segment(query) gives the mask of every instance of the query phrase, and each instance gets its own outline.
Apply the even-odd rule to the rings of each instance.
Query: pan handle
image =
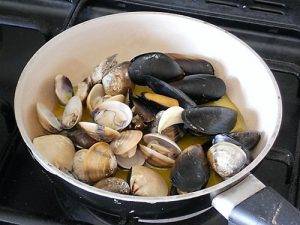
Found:
[[[228,221],[228,225],[300,225],[300,211],[297,209],[273,189],[269,187],[267,187],[254,176],[255,175],[250,174],[241,182],[229,189],[214,197],[212,204]]]

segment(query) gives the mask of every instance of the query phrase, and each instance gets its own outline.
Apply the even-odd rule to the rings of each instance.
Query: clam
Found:
[[[62,105],[66,105],[71,97],[73,96],[73,87],[71,81],[66,76],[62,75],[57,75],[55,78],[55,93],[58,99]]]
[[[183,126],[177,125],[173,125],[171,126],[170,126],[161,131],[161,134],[168,137],[171,140],[175,142],[177,141],[185,135],[185,130],[184,132]]]
[[[215,135],[221,133],[226,133],[231,131],[234,127],[236,123],[237,117],[237,112],[232,109],[224,107],[216,106],[206,106],[202,107],[194,107],[185,109],[182,113],[182,120],[184,121],[184,125],[193,132],[199,134]]]
[[[188,96],[180,90],[163,81],[151,76],[146,75],[142,77],[148,87],[150,88],[156,93],[170,97],[178,100],[180,106],[184,108],[186,108],[196,106],[196,103]]]
[[[210,147],[210,148],[207,153],[207,157],[211,166],[214,170],[217,173],[223,178],[227,178],[233,176],[239,172],[239,171],[245,167],[248,162],[247,153],[246,155],[245,151],[238,146],[229,142],[220,142]]]
[[[136,151],[137,145],[140,141],[142,138],[143,134],[141,131],[135,130],[127,130],[122,132],[119,138],[111,142],[110,146],[115,155],[121,155],[121,156],[130,158],[130,157],[134,156]]]
[[[120,133],[118,131],[111,129],[113,128],[105,127],[105,126],[90,122],[79,122],[79,127],[89,136],[93,139],[97,141],[102,141],[109,142],[116,139],[120,137]]]
[[[107,75],[102,79],[103,88],[104,88],[106,94],[113,96],[118,94],[122,94],[125,95],[129,89],[133,88],[133,84],[130,79],[128,73],[129,62],[123,62],[109,71]]]
[[[192,145],[185,149],[181,155],[179,155],[172,170],[171,175],[172,185],[176,187],[181,192],[191,192],[196,191],[201,189],[205,186],[208,181],[210,174],[208,162],[205,156],[205,154],[200,144]]]
[[[178,100],[173,98],[168,97],[163,95],[152,93],[147,93],[145,92],[141,94],[145,99],[151,102],[156,104],[157,105],[161,108],[168,108],[174,106],[179,106]]]
[[[60,133],[62,135],[66,136],[71,139],[71,140],[76,147],[81,149],[82,148],[88,148],[90,147],[97,142],[96,140],[91,137],[85,132],[81,129],[72,129],[70,130],[65,130]]]
[[[92,73],[90,78],[91,78],[93,84],[95,84],[100,83],[103,77],[107,75],[110,70],[117,65],[117,59],[116,61],[117,54],[115,54],[107,58],[100,62],[100,63],[95,69],[93,73]]]
[[[130,158],[125,158],[121,156],[116,155],[117,162],[119,166],[126,169],[130,169],[132,167],[136,165],[143,165],[145,162],[145,158],[144,156],[139,149],[137,149],[134,155]]]
[[[157,52],[150,52],[152,53],[147,53],[137,56],[131,60],[131,63],[128,69],[128,72],[131,80],[135,83],[141,85],[146,85],[145,81],[142,76],[147,75],[153,76],[161,80],[168,81],[178,80],[184,76],[184,73],[180,66],[171,58],[163,53]]]
[[[130,108],[125,104],[117,101],[105,101],[95,109],[92,113],[94,119],[97,124],[101,125],[105,125],[103,126],[109,127],[115,130],[121,130],[127,127],[130,123],[132,119],[132,112]]]
[[[100,189],[101,189],[112,192],[122,194],[129,194],[130,192],[130,187],[128,183],[122,179],[120,178],[113,177],[109,177],[101,180],[94,185],[96,187]]]
[[[47,135],[43,136],[37,137],[33,139],[33,144],[41,155],[49,162],[59,169],[63,171],[70,171],[72,168],[75,151],[74,145],[70,139],[64,136],[60,135]]]
[[[188,57],[184,55],[173,53],[168,53],[167,55],[175,60],[179,65],[185,73],[186,75],[199,74],[214,74],[214,69],[212,65],[208,61],[201,59]]]
[[[134,112],[139,115],[139,116],[142,120],[142,121],[147,123],[152,121],[155,119],[155,115],[157,111],[151,104],[148,104],[148,102],[140,98],[132,97],[131,99],[134,106]]]
[[[103,97],[105,94],[102,84],[97,84],[93,86],[93,87],[90,91],[87,97],[86,102],[87,107],[91,113],[93,111],[95,107],[103,102]]]
[[[77,90],[75,91],[75,95],[79,97],[82,102],[87,98],[89,92],[90,86],[90,82],[89,84],[88,78],[84,79],[83,81],[79,82],[77,86]]]
[[[161,117],[158,124],[158,133],[160,133],[165,129],[175,124],[179,124],[184,122],[183,121],[181,117],[181,115],[184,110],[184,109],[178,106],[173,106],[164,111],[161,115]]]
[[[104,142],[98,142],[92,146],[88,149],[83,149],[76,152],[74,159],[73,167],[73,171],[76,176],[81,180],[89,183],[93,182],[97,182],[102,179],[110,176],[114,174],[117,168],[117,164],[116,159],[108,144]]]
[[[104,97],[104,101],[118,101],[124,103],[125,101],[125,96],[121,94],[117,94],[119,95],[109,96],[108,99],[105,95]]]
[[[38,102],[36,105],[37,115],[38,115],[38,119],[43,128],[50,132],[51,133],[57,133],[61,131],[62,129],[62,125],[61,123],[49,109],[43,104]]]
[[[215,136],[213,140],[213,144],[223,141],[229,142],[239,146],[243,149],[248,151],[253,149],[258,143],[260,139],[260,132],[254,131],[246,131],[244,132],[234,132],[227,134],[220,134]]]
[[[168,187],[166,183],[162,177],[156,172],[151,169],[144,166],[134,165],[131,170],[130,185],[131,191],[133,195],[144,196],[158,197],[159,196],[167,196],[168,194]]]
[[[144,135],[143,139],[147,146],[141,144],[139,145],[140,149],[145,156],[146,157],[146,161],[151,165],[159,167],[170,167],[174,164],[177,157],[181,152],[181,150],[178,145],[167,137],[166,136],[155,133],[152,133]]]
[[[82,103],[79,97],[77,96],[73,96],[69,101],[66,106],[63,113],[62,120],[62,124],[64,129],[70,129],[76,125],[81,119],[82,115]]]
[[[216,76],[204,74],[194,75],[188,76],[181,80],[172,83],[170,84],[179,89],[193,99],[195,102],[200,103],[204,103],[210,101],[214,101],[219,99],[226,94],[226,87],[224,81]]]

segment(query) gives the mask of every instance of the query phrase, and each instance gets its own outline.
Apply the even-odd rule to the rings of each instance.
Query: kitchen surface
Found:
[[[300,3],[290,0],[255,0],[251,1],[221,0],[172,0],[168,1],[156,0],[103,0],[84,1],[50,0],[1,0],[0,5],[0,156],[0,224],[38,224],[42,225],[71,224],[150,224],[223,225],[228,224],[227,220],[214,209],[198,215],[194,214],[182,217],[159,220],[140,220],[129,215],[114,215],[94,209],[73,198],[55,183],[31,156],[19,133],[14,120],[13,109],[13,101],[16,85],[23,68],[31,57],[43,44],[62,31],[78,23],[94,18],[117,13],[136,11],[154,11],[176,13],[203,20],[221,27],[239,37],[255,50],[265,61],[272,71],[279,86],[283,102],[283,119],[279,134],[274,145],[268,155],[254,171],[254,175],[258,177],[266,186],[270,186],[283,196],[296,207],[300,208],[300,198],[299,194],[300,184],[300,120]]]

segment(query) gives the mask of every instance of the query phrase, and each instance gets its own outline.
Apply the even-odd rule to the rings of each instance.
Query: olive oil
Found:
[[[233,130],[234,131],[242,131],[246,129],[243,117],[242,116],[238,109],[230,99],[226,95],[217,101],[212,102],[205,104],[211,106],[221,106],[231,108],[238,112],[237,118],[237,122]],[[207,137],[200,137],[187,134],[177,142],[177,143],[182,150],[186,148],[191,145],[198,144],[204,144],[208,140]],[[170,180],[171,168],[159,168],[146,164],[146,166],[152,169],[157,172],[163,177],[167,184],[170,190],[171,186],[171,178]],[[222,178],[216,173],[211,169],[210,172],[210,177],[206,187],[209,187],[221,182]],[[116,172],[115,177],[121,178],[128,181],[129,177],[129,170],[118,167]],[[149,92],[153,93],[153,91],[147,87],[141,86],[136,85],[133,93],[136,95],[140,95],[143,92]],[[93,120],[86,106],[84,104],[83,109],[82,121],[93,121]],[[64,110],[64,106],[57,104],[54,108],[54,114],[59,118],[61,118]]]

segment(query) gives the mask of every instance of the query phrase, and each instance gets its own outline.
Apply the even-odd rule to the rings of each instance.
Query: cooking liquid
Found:
[[[237,121],[235,126],[232,131],[242,131],[246,130],[246,128],[243,117],[236,106],[230,100],[227,95],[226,95],[217,101],[211,102],[204,105],[215,106],[221,106],[231,108],[237,111]],[[200,137],[187,134],[177,142],[177,143],[182,150],[186,148],[191,145],[198,144],[204,144],[208,139],[205,137]],[[171,182],[170,178],[171,168],[158,168],[150,165],[146,163],[146,166],[154,170],[160,174],[164,178],[170,190],[171,187]],[[206,187],[209,187],[219,183],[223,180],[220,176],[211,169],[210,173],[210,177]],[[128,181],[129,174],[129,170],[118,167],[115,177],[121,178]],[[139,95],[143,92],[154,92],[147,87],[141,86],[136,85],[136,86],[133,92],[135,95]],[[64,110],[64,106],[57,104],[54,109],[54,114],[60,119]],[[82,121],[88,121],[92,122],[93,121],[87,108],[88,107],[84,107],[82,117]]]

